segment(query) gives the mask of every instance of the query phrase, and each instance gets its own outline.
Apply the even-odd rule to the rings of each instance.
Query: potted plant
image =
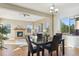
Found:
[[[0,26],[1,24],[0,29],[0,48],[4,48],[3,45],[3,40],[9,39],[7,37],[8,32],[9,34],[9,30],[5,25],[4,27],[1,23]]]

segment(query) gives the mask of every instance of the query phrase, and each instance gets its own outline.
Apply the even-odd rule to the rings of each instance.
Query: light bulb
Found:
[[[52,6],[51,5],[50,10],[53,10],[55,8]]]
[[[52,5],[50,8],[50,13],[56,13],[60,10],[56,8],[55,9],[55,5]]]
[[[58,12],[60,10],[56,8],[55,11],[56,12]]]
[[[50,10],[50,14],[51,13],[54,11]]]

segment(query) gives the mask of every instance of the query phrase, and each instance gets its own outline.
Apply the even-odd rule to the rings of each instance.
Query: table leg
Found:
[[[44,48],[42,51],[42,56],[44,56]]]
[[[39,56],[39,50],[37,53],[37,56]]]
[[[62,42],[63,52],[62,53],[64,57],[64,40],[62,40]]]
[[[28,49],[28,56],[30,56],[30,51]]]
[[[58,47],[56,51],[57,57],[58,55]]]
[[[37,56],[39,56],[39,46],[37,46]]]

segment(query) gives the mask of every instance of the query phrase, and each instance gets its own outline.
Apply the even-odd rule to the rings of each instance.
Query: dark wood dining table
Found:
[[[52,40],[46,40],[48,41],[41,40],[43,41],[31,41],[32,43],[36,45],[39,50],[39,46],[40,47],[44,48],[44,45],[48,44],[52,42]],[[62,52],[63,57],[64,55],[64,39],[61,40],[62,50],[61,49]],[[44,55],[44,50],[43,48],[42,55],[43,57]],[[37,55],[39,56],[39,51],[37,51]]]

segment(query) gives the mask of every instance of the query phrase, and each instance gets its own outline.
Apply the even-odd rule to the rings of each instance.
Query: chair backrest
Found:
[[[30,39],[30,36],[27,36],[26,40],[28,45],[28,48],[31,52],[33,48],[32,43]]]
[[[43,37],[43,35],[41,34],[37,34],[37,41],[41,41]]]
[[[58,42],[60,45],[62,37],[62,33],[56,33],[56,34],[58,38]]]
[[[52,48],[56,50],[58,47],[58,39],[57,35],[55,35],[53,36],[52,45],[51,43]]]
[[[56,33],[57,36],[59,36],[59,39],[62,39],[62,33]]]

